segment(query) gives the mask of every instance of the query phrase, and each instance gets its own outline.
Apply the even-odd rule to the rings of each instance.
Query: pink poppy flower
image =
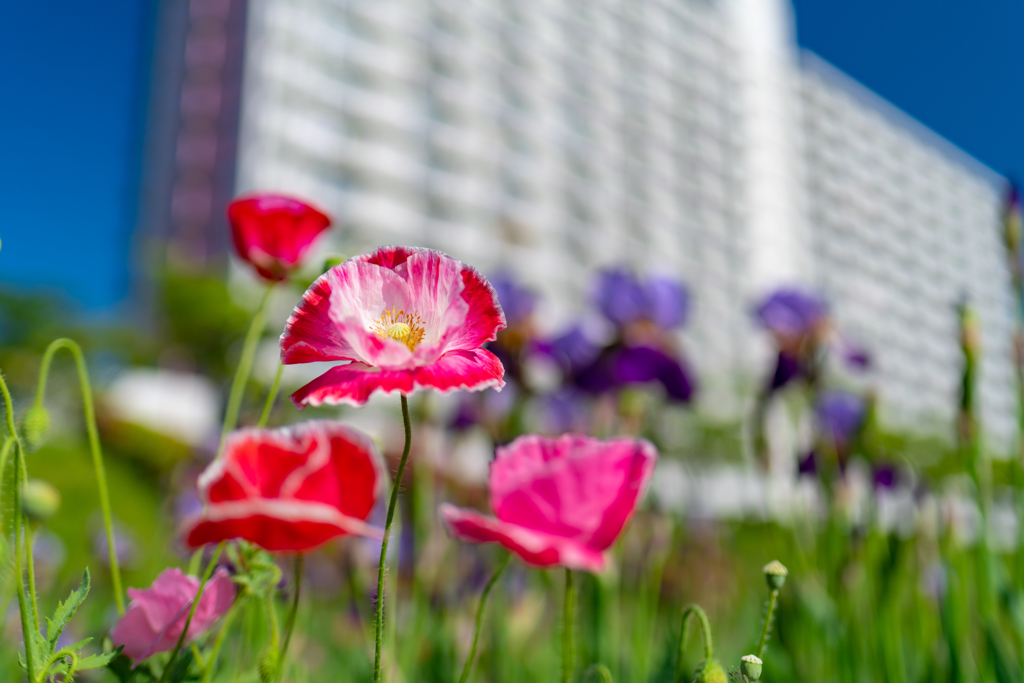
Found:
[[[275,194],[257,194],[232,201],[227,210],[234,245],[239,256],[253,266],[261,277],[271,281],[285,280],[289,273],[298,267],[319,234],[328,228],[331,222],[328,216],[303,201]]]
[[[204,511],[186,523],[184,534],[188,545],[193,548],[228,539],[243,538],[273,552],[306,552],[334,538],[345,535],[380,536],[381,532],[365,523],[384,487],[384,466],[380,455],[369,436],[343,424],[325,421],[309,421],[293,427],[270,430],[247,429],[235,432],[228,439],[223,457],[213,462],[199,477],[198,492]]]
[[[110,635],[115,646],[125,645],[124,654],[137,661],[174,648],[182,632],[200,583],[198,578],[186,575],[175,568],[163,571],[148,589],[128,589],[128,595],[132,600],[125,614],[114,627]],[[192,641],[211,627],[231,607],[235,593],[234,583],[223,568],[218,568],[205,586],[189,628],[185,643]]]
[[[499,450],[490,470],[490,503],[496,517],[487,517],[475,511],[447,505],[441,506],[441,515],[454,536],[469,542],[500,544],[536,567],[561,566],[595,572],[602,570],[605,563],[605,552],[615,541],[635,511],[645,492],[657,458],[656,448],[649,441],[622,438],[603,440],[572,434],[554,438],[531,435],[521,437]]]
[[[372,253],[355,257],[329,270],[311,285],[289,319],[281,339],[282,360],[286,365],[319,361],[352,361],[335,367],[296,392],[291,399],[298,406],[326,404],[363,405],[374,391],[411,393],[422,388],[444,392],[462,389],[473,391],[504,386],[502,364],[494,354],[480,347],[507,325],[493,288],[475,269],[437,251],[406,247],[383,247]]]

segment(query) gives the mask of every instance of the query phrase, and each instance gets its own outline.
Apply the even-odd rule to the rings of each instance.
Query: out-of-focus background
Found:
[[[581,305],[592,269],[616,262],[674,274],[689,283],[696,304],[686,341],[705,378],[702,406],[720,415],[738,411],[736,383],[764,371],[750,326],[750,302],[778,283],[810,283],[825,292],[841,325],[877,354],[878,388],[887,418],[904,427],[948,422],[956,379],[953,305],[965,297],[980,310],[987,352],[980,395],[989,433],[1006,451],[1015,425],[1008,348],[1011,311],[997,223],[1004,182],[1024,156],[1020,47],[1024,9],[1009,0],[971,8],[923,2],[794,3],[777,0],[690,0],[627,2],[320,2],[297,0],[197,0],[12,6],[2,30],[5,77],[0,195],[4,202],[0,279],[9,291],[54,293],[89,314],[140,322],[151,307],[155,276],[168,266],[196,271],[229,262],[224,206],[233,195],[255,189],[287,191],[314,199],[336,217],[333,251],[356,253],[382,243],[412,243],[439,248],[491,272],[505,267],[542,293],[540,325],[556,329]]]
[[[216,448],[223,403],[259,291],[257,280],[232,254],[224,208],[237,194],[271,190],[309,199],[332,215],[335,224],[295,283],[278,288],[243,407],[242,424],[254,423],[277,366],[277,332],[326,259],[397,243],[440,248],[494,278],[513,326],[496,344],[514,381],[503,394],[415,398],[414,480],[403,503],[402,584],[413,598],[398,631],[431,644],[399,663],[411,680],[448,680],[493,555],[456,549],[433,519],[432,502],[451,499],[486,507],[485,478],[494,445],[525,431],[599,430],[603,423],[654,439],[663,455],[648,504],[617,553],[612,577],[585,579],[583,652],[608,660],[619,680],[670,680],[669,645],[679,603],[700,599],[722,627],[724,647],[738,655],[759,634],[760,564],[776,556],[794,562],[794,592],[784,600],[773,680],[883,679],[898,669],[911,681],[966,665],[931,655],[944,634],[944,596],[961,586],[944,550],[991,536],[993,547],[1023,557],[1012,467],[1020,423],[1012,344],[1018,313],[1002,224],[1008,186],[1024,160],[1024,4],[1010,0],[983,3],[785,0],[118,0],[11,4],[0,26],[0,365],[22,408],[32,399],[42,350],[57,335],[81,340],[89,358],[129,585],[146,585],[163,566],[184,561],[175,526],[197,508],[194,479]],[[817,536],[828,505],[805,461],[818,415],[793,391],[767,412],[771,475],[752,467],[751,416],[777,361],[773,338],[754,315],[758,302],[781,286],[818,292],[845,344],[871,359],[855,373],[840,369],[838,385],[860,397],[856,426],[871,435],[846,452],[839,551]],[[48,393],[55,436],[28,464],[63,493],[62,511],[37,538],[40,585],[51,598],[105,555],[73,373],[61,360]],[[597,274],[613,267],[684,284],[687,292],[672,322],[650,334],[695,388],[691,399],[660,370],[629,387],[581,398],[576,353],[614,353],[633,334],[595,300]],[[373,548],[347,542],[310,559],[311,586],[332,610],[311,610],[298,650],[310,668],[363,670]],[[514,655],[526,674],[508,673],[497,656],[482,654],[487,680],[540,680],[558,656],[545,637],[558,622],[545,599],[552,580],[517,566],[503,596],[509,628],[486,647]],[[993,513],[982,520],[956,447],[963,367],[958,307],[966,302],[978,315],[981,347],[977,403],[985,453],[996,459]],[[392,461],[401,448],[400,425],[392,396],[361,410],[317,409],[300,414],[282,399],[270,424],[339,415],[372,433]],[[323,368],[288,367],[283,388],[292,391]],[[1024,592],[1005,601],[1017,607],[1016,652],[1024,652]],[[103,632],[113,615],[93,614],[83,633]],[[866,607],[889,600],[880,631]],[[13,639],[16,621],[9,609],[3,626]],[[885,649],[905,635],[907,653]]]

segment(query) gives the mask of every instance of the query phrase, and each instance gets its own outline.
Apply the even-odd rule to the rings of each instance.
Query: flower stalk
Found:
[[[710,623],[706,614],[699,605],[692,604],[683,609],[682,613],[679,645],[677,649],[679,656],[676,672],[675,681],[682,681],[683,671],[683,654],[691,616],[696,618],[700,625],[704,649],[704,661],[711,661],[713,657],[713,644]]]
[[[563,604],[562,679],[562,683],[570,683],[573,677],[575,656],[574,647],[574,624],[575,602],[575,590],[572,570],[568,566],[565,570],[565,586]]]
[[[123,616],[125,612],[122,584],[116,546],[108,488],[96,420],[92,390],[87,368],[81,348],[73,339],[61,338],[52,342],[45,351],[41,366],[35,401],[35,407],[42,407],[52,359],[58,350],[65,349],[73,356],[81,389],[85,421],[103,518],[108,549],[108,558],[111,574],[112,587],[118,612]]]
[[[222,455],[228,434],[237,426],[244,390],[253,366],[257,346],[266,325],[266,310],[274,287],[272,283],[267,286],[252,320],[244,341],[240,359],[233,380],[228,402],[225,413],[221,436],[216,456],[217,459]]]
[[[289,613],[286,619],[285,632],[283,641],[280,652],[280,662],[279,677],[283,671],[290,642],[294,629],[299,603],[302,577],[304,569],[304,555],[298,554],[295,559],[294,570],[294,593]]]
[[[511,553],[505,553],[505,556],[492,576],[486,586],[482,594],[478,608],[475,621],[474,633],[471,646],[460,678],[458,683],[466,683],[475,658],[485,605],[489,594],[507,566],[511,558]]]
[[[411,447],[411,427],[407,396],[403,393],[401,397],[401,403],[405,436],[403,452],[395,477],[390,498],[382,541],[378,568],[376,617],[375,626],[375,656],[373,682],[378,683],[381,679],[381,664],[384,622],[384,581],[386,566],[386,555],[393,521],[398,499],[398,494]]]
[[[203,594],[204,589],[214,570],[225,543],[221,542],[217,547],[203,575],[187,617],[181,634],[162,673],[159,683],[165,683],[176,662],[177,658],[187,636],[189,628]]]

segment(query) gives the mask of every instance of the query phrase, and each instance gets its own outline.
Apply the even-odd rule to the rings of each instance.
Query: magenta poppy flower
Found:
[[[180,637],[200,584],[199,578],[186,575],[176,568],[163,571],[148,589],[128,589],[128,595],[132,600],[125,614],[109,634],[115,646],[124,645],[124,654],[133,660],[139,661],[158,653],[172,650]],[[235,593],[233,581],[223,568],[218,568],[205,586],[189,628],[185,643],[192,641],[210,628],[231,606]]]
[[[239,256],[253,266],[261,277],[271,281],[285,280],[289,273],[298,268],[318,236],[329,227],[331,220],[327,215],[302,201],[285,196],[270,194],[257,194],[232,201],[227,210],[234,245]]]
[[[472,510],[443,505],[440,513],[453,535],[470,543],[499,543],[531,564],[539,567],[560,566],[594,572],[602,570],[605,564],[605,551],[614,543],[635,511],[647,488],[657,457],[656,448],[649,441],[620,438],[604,441],[580,435],[564,435],[555,439],[528,434],[499,449],[490,471],[490,501],[495,517],[487,517]]]
[[[352,361],[332,368],[291,396],[296,406],[328,404],[363,405],[375,391],[410,393],[422,389],[433,389],[443,393],[460,389],[474,391],[504,385],[502,364],[494,354],[482,347],[507,325],[493,288],[475,269],[437,251],[407,247],[382,247],[373,253],[357,256],[329,270],[311,285],[289,319],[281,339],[282,362],[289,364],[323,361]]]
[[[199,477],[198,492],[204,507],[202,513],[185,524],[185,540],[190,547],[242,537],[272,552],[306,552],[334,538],[345,535],[381,536],[379,532],[366,522],[384,486],[384,466],[380,455],[369,436],[343,424],[326,421],[309,421],[293,427],[270,430],[247,429],[235,432],[228,439],[223,457],[213,462]]]

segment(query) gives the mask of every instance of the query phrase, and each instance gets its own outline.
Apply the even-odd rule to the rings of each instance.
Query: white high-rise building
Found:
[[[249,0],[237,189],[286,191],[312,198],[334,212],[344,248],[353,253],[391,242],[439,248],[488,272],[509,267],[544,295],[539,323],[553,331],[581,312],[595,268],[615,264],[674,274],[689,284],[696,307],[686,335],[687,349],[702,378],[702,408],[718,415],[738,414],[752,378],[765,371],[766,343],[751,321],[753,302],[780,283],[818,286],[830,296],[839,322],[875,354],[883,414],[898,427],[934,423],[951,430],[958,372],[955,302],[967,295],[982,314],[986,352],[981,394],[988,429],[1002,448],[1012,436],[1014,407],[1009,351],[1010,309],[1007,270],[1001,259],[998,220],[1000,178],[808,55],[801,58],[793,36],[791,7],[781,0]]]

